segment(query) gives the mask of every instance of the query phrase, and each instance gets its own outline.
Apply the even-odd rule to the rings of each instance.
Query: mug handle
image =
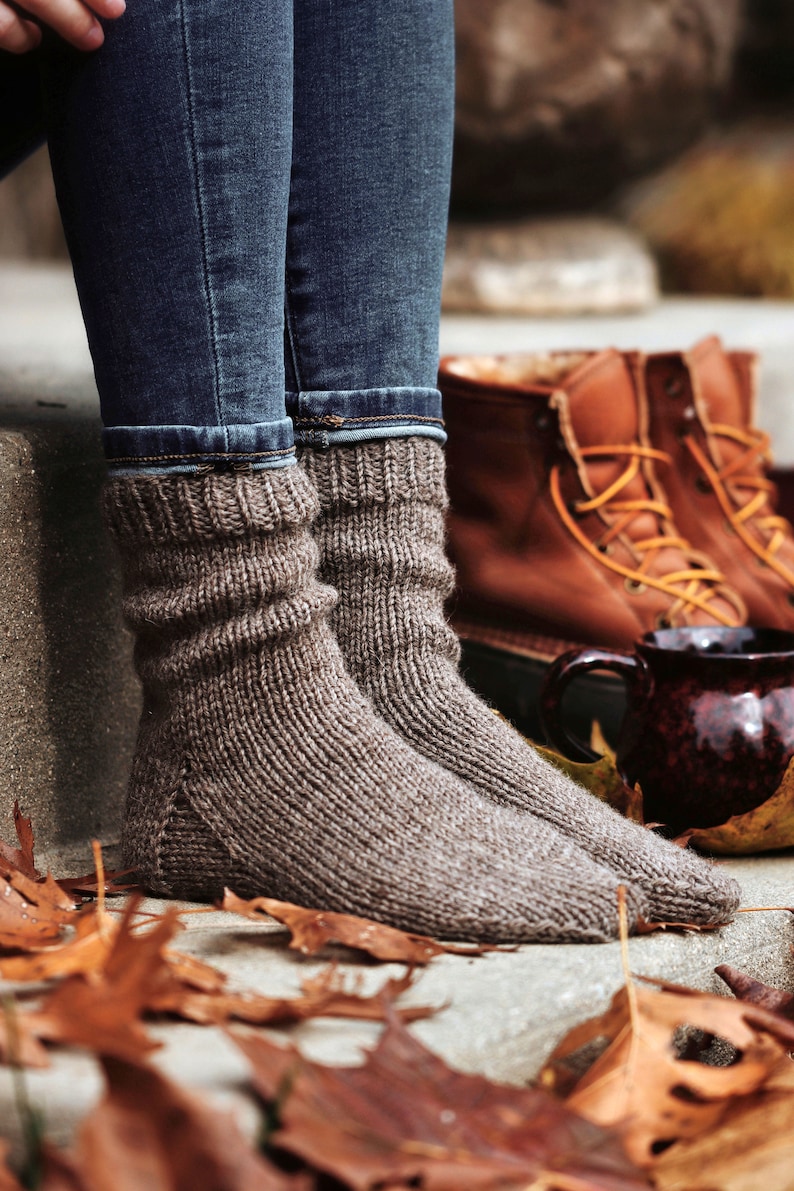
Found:
[[[540,719],[548,740],[558,751],[572,761],[590,763],[598,761],[600,756],[587,744],[568,730],[562,720],[561,701],[570,682],[579,675],[595,669],[611,670],[624,679],[630,696],[649,695],[652,685],[651,673],[644,659],[630,652],[589,647],[584,649],[568,651],[557,658],[546,674],[540,696]]]

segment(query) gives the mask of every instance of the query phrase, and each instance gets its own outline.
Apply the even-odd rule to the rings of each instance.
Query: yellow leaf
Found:
[[[794,759],[789,765],[778,789],[768,800],[755,809],[740,815],[733,816],[723,825],[711,828],[697,829],[685,833],[680,842],[687,841],[708,852],[724,855],[745,855],[794,847]]]

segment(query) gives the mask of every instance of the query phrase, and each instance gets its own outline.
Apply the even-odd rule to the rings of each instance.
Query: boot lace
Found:
[[[621,492],[640,475],[644,459],[670,464],[672,459],[668,453],[636,443],[580,448],[580,455],[584,460],[623,457],[628,460],[626,468],[612,484],[590,499],[576,501],[569,505],[562,496],[559,465],[553,465],[550,476],[552,498],[563,523],[582,548],[606,568],[624,577],[626,589],[635,594],[649,587],[664,593],[673,601],[667,615],[659,620],[660,626],[673,624],[680,613],[698,608],[720,623],[732,627],[742,622],[742,613],[736,596],[728,589],[716,590],[726,579],[704,556],[695,551],[685,539],[672,534],[662,534],[631,541],[631,548],[641,559],[636,569],[625,567],[609,556],[609,545],[626,531],[637,515],[649,513],[672,523],[672,511],[664,502],[647,497],[640,499],[620,499]],[[660,551],[671,548],[681,550],[694,565],[658,576],[649,573]],[[611,522],[594,542],[582,532],[576,517],[601,509]],[[736,609],[735,619],[711,604],[715,597],[730,602]]]
[[[683,441],[699,465],[717,497],[729,526],[755,555],[794,588],[794,573],[777,555],[784,542],[791,541],[794,531],[787,519],[771,511],[768,501],[775,485],[762,472],[763,465],[769,460],[770,435],[756,428],[741,429],[728,424],[710,423],[709,430],[719,436],[726,437],[745,449],[726,465],[717,470],[692,435],[685,436]],[[736,489],[752,490],[756,493],[743,504]],[[750,526],[755,526],[756,533],[751,532]]]

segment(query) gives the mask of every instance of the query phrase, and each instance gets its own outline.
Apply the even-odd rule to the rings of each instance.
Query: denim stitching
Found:
[[[289,455],[294,453],[294,448],[288,448],[246,453],[242,452],[216,451],[209,450],[201,452],[165,454],[144,456],[116,456],[112,455],[107,457],[109,462],[123,463],[147,462],[172,459],[177,460],[199,458],[227,458],[250,459],[265,458]]]
[[[210,277],[208,243],[208,230],[206,225],[205,204],[201,180],[195,134],[194,91],[185,15],[184,0],[179,0],[180,28],[182,36],[183,53],[187,83],[186,90],[190,152],[193,167],[196,199],[199,222],[201,250],[204,276],[204,289],[207,306],[211,345],[215,376],[215,388],[214,398],[218,424],[222,425],[220,361],[217,338],[217,318]]]
[[[443,419],[412,414],[400,414],[379,415],[343,417],[338,415],[327,415],[315,417],[298,417],[293,420],[296,428],[306,425],[323,425],[337,428],[348,423],[371,422],[390,422],[403,421],[427,423],[441,426],[445,425]]]

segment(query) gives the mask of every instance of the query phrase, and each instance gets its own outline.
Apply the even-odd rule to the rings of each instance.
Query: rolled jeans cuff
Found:
[[[441,395],[438,390],[405,387],[361,390],[309,391],[287,395],[287,408],[294,422],[296,445],[325,449],[332,445],[394,437],[419,436],[431,437],[442,443],[446,441],[441,405]]]
[[[102,433],[103,446],[109,466],[114,473],[144,470],[160,474],[196,472],[210,466],[214,468],[251,468],[256,470],[289,466],[296,460],[292,419],[286,418],[273,422],[222,426],[119,426],[105,428]]]

